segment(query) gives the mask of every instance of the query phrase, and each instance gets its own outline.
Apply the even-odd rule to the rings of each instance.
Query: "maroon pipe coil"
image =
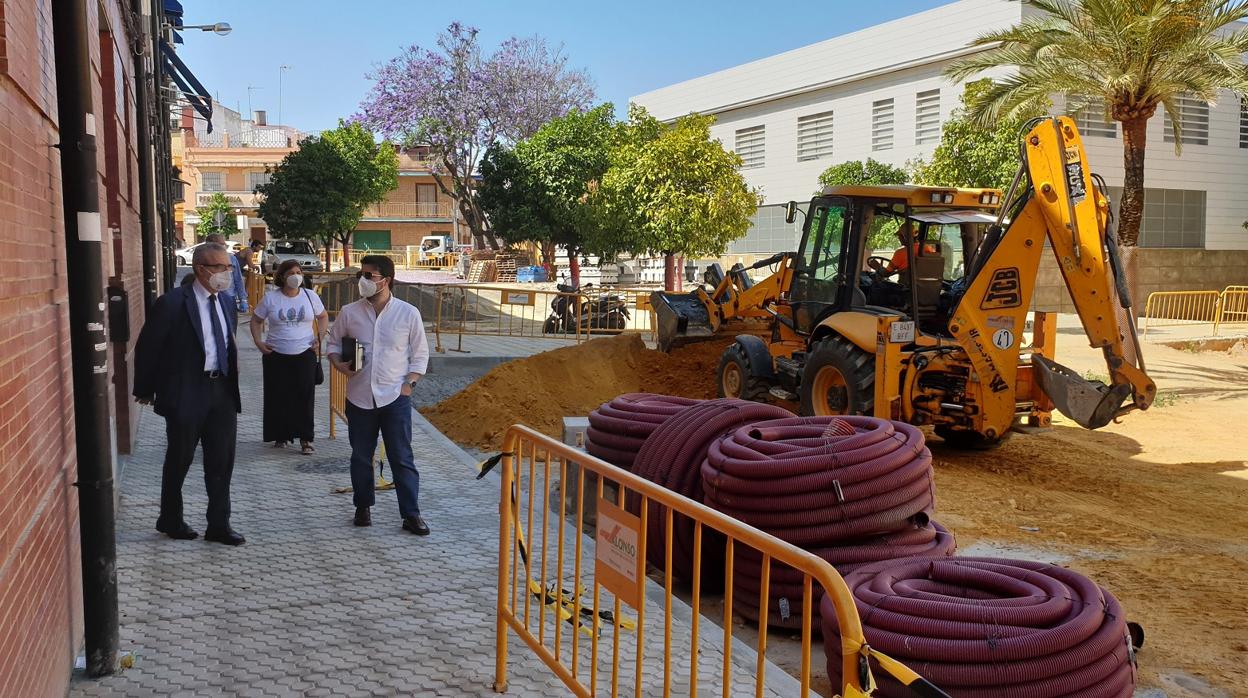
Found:
[[[911,526],[900,531],[819,548],[810,548],[810,552],[832,564],[842,576],[864,566],[879,561],[915,557],[949,557],[957,550],[954,535],[939,523],[932,521],[922,526]],[[788,566],[772,560],[769,582],[768,626],[796,629],[801,627],[804,595],[804,574]],[[742,616],[755,621],[760,617],[758,610],[761,590],[762,554],[751,548],[741,545],[734,552],[734,607]],[[817,632],[824,588],[816,582],[812,582],[812,621]]]
[[[761,421],[793,416],[781,407],[736,399],[716,399],[689,406],[663,423],[646,439],[635,460],[633,473],[696,501],[702,501],[701,466],[712,443],[735,429]],[[695,526],[692,519],[675,513],[673,519],[672,571],[677,579],[692,580]],[[652,502],[647,515],[647,560],[654,566],[664,570],[666,561],[666,508]],[[714,570],[722,570],[724,538],[704,526],[702,552],[703,588],[722,588],[722,573]],[[630,512],[640,512],[640,498],[634,494],[627,501]]]
[[[797,417],[761,422],[737,429],[730,435],[712,444],[702,469],[705,502],[714,508],[800,547],[817,548],[925,524],[935,504],[930,455],[921,432],[911,425],[872,417],[849,416],[845,417]],[[847,434],[846,424],[853,427],[854,434]]]
[[[687,398],[646,393],[630,393],[617,396],[589,414],[589,427],[586,433],[586,449],[590,454],[626,470],[631,470],[636,456],[648,436],[668,418],[684,409],[702,401]]]
[[[1129,698],[1134,690],[1134,656],[1122,607],[1110,593],[1076,572],[1050,564],[1004,559],[955,557],[946,559],[915,558],[882,562],[861,567],[846,578],[860,616],[866,643],[904,664],[955,698],[1051,698],[1061,696],[1088,698]],[[834,685],[839,685],[841,670],[839,629],[829,596],[822,599],[822,622],[828,673]],[[901,696],[910,694],[893,682],[881,680],[881,696]]]

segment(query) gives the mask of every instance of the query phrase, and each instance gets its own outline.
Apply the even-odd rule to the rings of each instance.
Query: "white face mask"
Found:
[[[368,278],[361,277],[358,281],[358,289],[362,298],[370,298],[378,293],[379,290],[377,282]]]
[[[295,289],[303,285],[303,276],[298,274],[291,274],[286,277],[285,284],[288,288]]]
[[[212,274],[209,278],[209,285],[212,290],[216,292],[221,292],[230,289],[233,283],[232,270],[226,270]]]

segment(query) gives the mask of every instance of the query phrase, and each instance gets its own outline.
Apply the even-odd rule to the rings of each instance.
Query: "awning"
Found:
[[[207,90],[193,74],[168,43],[162,39],[159,44],[164,61],[164,72],[171,77],[192,107],[207,121],[207,133],[212,133],[212,99]]]
[[[911,214],[908,218],[913,221],[941,224],[957,224],[968,223],[985,224],[996,223],[996,215],[976,210],[945,210],[943,211],[919,212]]]
[[[176,29],[183,27],[183,20],[184,10],[182,4],[177,0],[163,0],[163,12],[169,24]],[[184,43],[180,34],[176,31],[172,32],[173,39],[173,43],[178,44]]]

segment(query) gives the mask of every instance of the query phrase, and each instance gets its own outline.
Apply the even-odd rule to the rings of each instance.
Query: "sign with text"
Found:
[[[640,519],[603,498],[599,498],[597,505],[597,534],[595,550],[595,574],[600,583],[623,602],[635,608],[639,607],[643,600],[644,569],[639,546],[641,538]]]
[[[530,291],[504,291],[503,296],[503,303],[510,305],[523,305],[532,306],[535,302],[535,293]]]

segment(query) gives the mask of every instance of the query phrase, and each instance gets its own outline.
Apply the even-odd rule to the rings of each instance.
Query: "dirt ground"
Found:
[[[1140,655],[1140,687],[1158,689],[1167,696],[1248,696],[1248,456],[1248,343],[1202,351],[1194,344],[1144,346],[1148,370],[1160,389],[1156,406],[1093,433],[1055,415],[1053,429],[1013,436],[996,450],[973,452],[949,450],[932,437],[937,491],[937,518],[955,533],[960,549],[1059,561],[1090,576],[1120,598],[1130,619],[1144,625],[1147,641]],[[506,425],[518,420],[557,436],[562,415],[583,414],[617,394],[637,390],[712,397],[714,372],[723,343],[696,345],[670,356],[645,349],[636,338],[620,337],[544,354],[501,366],[459,394],[424,412],[436,425],[465,446],[496,447]],[[1059,336],[1058,360],[1085,375],[1105,374],[1104,363],[1079,334]],[[782,666],[789,663],[791,650],[774,657]]]

